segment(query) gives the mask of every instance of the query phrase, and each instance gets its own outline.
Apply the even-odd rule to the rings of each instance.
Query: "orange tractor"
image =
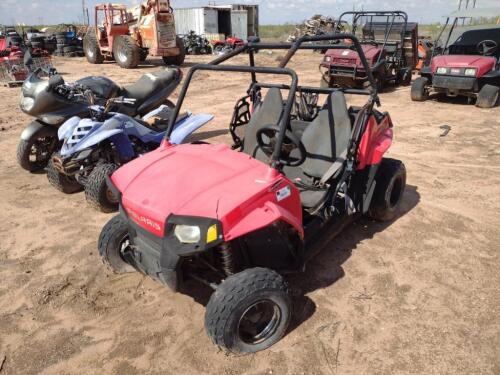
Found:
[[[182,65],[185,58],[185,50],[182,40],[176,34],[175,23],[173,11],[168,0],[149,0],[140,6],[140,14],[136,20],[128,13],[125,5],[111,4],[103,4],[95,6],[95,28],[90,28],[84,39],[84,50],[87,60],[94,64],[100,64],[107,60],[114,60],[123,68],[129,69],[134,68],[149,55],[154,56],[161,56],[167,65]]]

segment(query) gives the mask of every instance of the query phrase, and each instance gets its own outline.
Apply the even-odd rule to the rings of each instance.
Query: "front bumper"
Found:
[[[433,79],[433,86],[438,89],[457,90],[471,91],[475,90],[476,86],[477,79],[474,77],[452,76],[446,75],[435,75]]]
[[[152,221],[129,209],[124,208],[122,201],[122,194],[108,176],[107,181],[108,186],[115,196],[119,198],[120,206],[120,214],[126,218],[129,230],[129,238],[133,251],[128,254],[127,261],[140,272],[149,276],[170,288],[174,292],[178,291],[184,276],[182,270],[183,261],[221,245],[224,241],[222,224],[218,220],[210,218],[177,216],[171,215],[166,219],[163,236],[156,235],[142,226],[151,225]],[[185,225],[196,226],[200,228],[201,237],[199,243],[181,243],[174,234],[175,225]],[[212,226],[216,226],[217,239],[209,241],[207,237],[209,230]]]

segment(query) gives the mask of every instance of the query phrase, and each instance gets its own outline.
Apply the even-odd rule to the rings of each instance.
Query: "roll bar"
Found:
[[[391,32],[395,23],[398,18],[402,19],[404,27],[402,28],[400,41],[401,45],[401,52],[404,47],[405,37],[406,30],[408,22],[408,16],[406,12],[397,10],[398,11],[354,11],[346,12],[342,13],[339,19],[339,26],[343,17],[349,15],[353,15],[353,28],[352,33],[355,34],[356,30],[357,24],[360,18],[365,17],[369,17],[373,23],[373,17],[387,17],[387,22],[389,26],[386,26],[384,42],[381,49],[385,49]],[[378,58],[376,63],[379,63],[382,58],[382,54],[380,54]],[[403,52],[400,57],[404,57]]]
[[[295,71],[286,67],[292,58],[300,49],[312,50],[345,49],[346,45],[334,45],[314,44],[314,42],[341,40],[349,39],[353,42],[351,48],[357,52],[364,68],[371,86],[369,90],[322,88],[315,89],[311,87],[300,88],[302,91],[315,92],[326,94],[336,91],[341,91],[354,94],[370,95],[369,105],[372,107],[374,103],[380,104],[373,75],[362,49],[360,42],[353,34],[336,33],[317,36],[303,36],[293,43],[262,43],[257,39],[251,40],[233,51],[214,60],[208,64],[201,64],[193,66],[187,74],[176,106],[170,119],[165,138],[168,142],[172,133],[192,80],[194,75],[198,71],[232,72],[247,73],[251,74],[253,87],[277,87],[290,90],[285,104],[284,113],[280,120],[279,126],[280,130],[271,160],[272,167],[277,168],[288,124],[289,124],[298,86],[298,77]],[[255,66],[255,52],[263,49],[278,50],[288,50],[288,52],[278,67],[261,67]],[[267,85],[258,83],[256,74],[270,74],[288,76],[292,79],[290,85]],[[235,65],[220,65],[224,62],[247,51],[249,55],[249,66]]]

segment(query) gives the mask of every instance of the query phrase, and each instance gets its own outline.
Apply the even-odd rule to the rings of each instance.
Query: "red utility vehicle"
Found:
[[[399,11],[364,11],[360,12],[345,12],[340,16],[338,26],[347,24],[344,19],[349,16],[353,17],[351,28],[352,33],[359,36],[363,51],[376,82],[379,90],[383,89],[389,82],[393,81],[397,84],[410,85],[412,76],[412,71],[417,64],[418,58],[418,25],[414,23],[409,23],[407,13]],[[360,87],[368,81],[366,71],[357,52],[347,43],[343,49],[331,49],[326,52],[323,61],[320,65],[322,76],[321,83],[323,87]]]
[[[206,331],[213,342],[224,350],[234,353],[248,353],[265,349],[282,339],[291,318],[291,300],[283,274],[303,271],[307,260],[315,255],[315,241],[339,232],[354,220],[364,215],[383,221],[395,219],[405,189],[406,173],[403,162],[383,157],[392,143],[393,125],[389,114],[377,111],[374,106],[379,100],[375,89],[337,89],[299,86],[296,72],[285,67],[299,49],[319,49],[325,45],[314,43],[343,39],[350,39],[367,71],[369,83],[375,84],[361,47],[355,36],[346,34],[303,37],[293,44],[265,44],[255,41],[206,65],[197,65],[190,70],[171,119],[166,138],[159,149],[131,162],[112,175],[107,183],[120,202],[120,215],[115,217],[103,228],[99,240],[99,251],[105,263],[119,273],[136,269],[176,291],[180,290],[184,280],[192,279],[215,289],[208,303],[205,318]],[[235,145],[197,143],[174,146],[169,141],[176,118],[179,114],[195,72],[201,71],[244,73],[252,80],[247,96],[238,101],[229,127]],[[279,68],[255,66],[255,53],[260,49],[290,50]],[[345,94],[366,95],[368,101],[361,107],[347,107]],[[221,64],[247,51],[250,62],[248,66]],[[256,79],[267,75],[289,77],[290,84],[265,83]],[[324,105],[313,105],[321,95],[326,97]],[[304,112],[299,104],[305,97],[308,107]]]
[[[477,107],[488,108],[494,107],[498,101],[500,92],[500,27],[470,30],[465,32],[451,45],[445,45],[443,55],[434,56],[429,65],[421,69],[421,76],[412,84],[411,97],[413,101],[425,101],[431,93],[444,94],[451,97],[462,96],[468,97],[471,101],[475,99]],[[448,42],[457,23],[457,17],[451,28],[448,38]]]

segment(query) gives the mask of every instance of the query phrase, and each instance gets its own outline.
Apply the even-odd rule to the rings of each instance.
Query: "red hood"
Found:
[[[331,57],[331,63],[340,63],[361,65],[358,53],[354,50],[349,49],[332,49],[327,51],[325,55]],[[374,63],[378,58],[381,51],[381,48],[366,44],[362,45],[362,49],[365,55],[367,60],[370,65]]]
[[[431,65],[432,72],[436,73],[438,67],[459,68],[475,68],[479,70],[477,76],[480,77],[486,73],[494,69],[496,63],[496,59],[492,57],[483,56],[467,55],[444,55],[440,56],[437,56],[433,58]]]
[[[221,219],[263,191],[264,195],[274,183],[283,177],[278,174],[268,180],[266,176],[271,168],[245,154],[234,151],[225,145],[186,145],[162,147],[125,165],[112,175],[112,181],[122,194],[122,202],[129,215],[140,225],[160,236],[164,233],[164,222],[171,214],[178,215]]]

